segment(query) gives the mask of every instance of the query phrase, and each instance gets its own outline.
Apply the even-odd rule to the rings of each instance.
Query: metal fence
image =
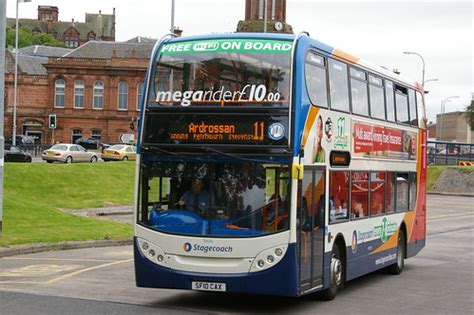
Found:
[[[33,157],[41,157],[42,152],[47,149],[48,149],[53,145],[43,144],[33,144],[25,145],[21,144],[23,145],[18,145],[17,147],[20,151],[25,152],[29,154]]]
[[[457,165],[461,162],[465,161],[469,162],[474,161],[474,143],[461,143],[455,142],[433,141],[428,141],[427,146],[428,147],[427,154],[427,158],[428,164],[443,165]]]

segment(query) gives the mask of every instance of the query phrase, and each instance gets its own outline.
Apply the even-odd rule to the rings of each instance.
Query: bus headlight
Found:
[[[150,261],[157,264],[165,267],[169,267],[164,251],[158,246],[150,242],[140,238],[137,238],[139,244],[138,248],[139,248],[143,256],[147,258]]]
[[[250,272],[256,272],[264,270],[270,268],[274,266],[283,259],[284,255],[286,252],[288,245],[281,245],[275,247],[269,248],[259,253],[255,258],[250,268]]]

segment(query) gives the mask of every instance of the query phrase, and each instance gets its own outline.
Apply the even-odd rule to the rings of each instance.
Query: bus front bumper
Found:
[[[198,273],[186,272],[163,267],[156,264],[145,258],[138,248],[138,243],[137,238],[134,238],[134,247],[135,269],[136,283],[138,287],[178,289],[192,290],[192,282],[201,282],[226,283],[226,292],[252,294],[257,294],[287,296],[299,296],[298,275],[296,244],[289,244],[285,257],[278,264],[271,268],[263,271],[238,274],[220,274]]]

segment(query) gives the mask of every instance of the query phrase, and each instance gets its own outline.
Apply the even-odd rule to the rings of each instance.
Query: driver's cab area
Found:
[[[141,180],[140,201],[137,223],[165,233],[185,235],[229,237],[246,237],[264,235],[289,229],[290,189],[290,174],[288,165],[283,164],[246,162],[196,162],[142,161],[140,180]]]

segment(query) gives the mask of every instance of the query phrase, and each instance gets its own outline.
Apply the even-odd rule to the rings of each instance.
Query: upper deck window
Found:
[[[341,62],[329,58],[329,78],[330,86],[331,108],[333,109],[348,112],[350,111],[349,102],[348,80],[347,78],[347,65]]]
[[[317,55],[311,52],[309,52],[306,57],[305,70],[305,77],[307,90],[311,103],[318,106],[327,108],[328,104],[327,85],[325,61],[323,57]]]
[[[373,75],[369,75],[369,87],[370,103],[370,107],[371,117],[384,120],[386,119],[385,114],[384,89],[383,88],[382,79]]]
[[[351,81],[351,89],[352,109],[353,113],[359,115],[368,116],[369,112],[368,105],[367,78],[367,74],[365,72],[352,68],[350,69]]]
[[[395,98],[397,118],[397,122],[402,123],[409,124],[408,100],[407,97],[407,88],[400,86],[396,85],[395,90]]]
[[[162,45],[153,76],[154,80],[148,98],[148,106],[169,107],[200,107],[204,106],[237,107],[289,107],[290,66],[292,42],[280,40],[252,39],[209,39],[205,40],[169,43]]]
[[[385,80],[385,90],[386,102],[387,120],[393,122],[395,122],[395,109],[394,96],[393,83],[390,81]]]
[[[410,88],[408,92],[409,104],[410,124],[413,126],[418,126],[417,113],[416,99],[415,95],[415,91],[411,89]]]

